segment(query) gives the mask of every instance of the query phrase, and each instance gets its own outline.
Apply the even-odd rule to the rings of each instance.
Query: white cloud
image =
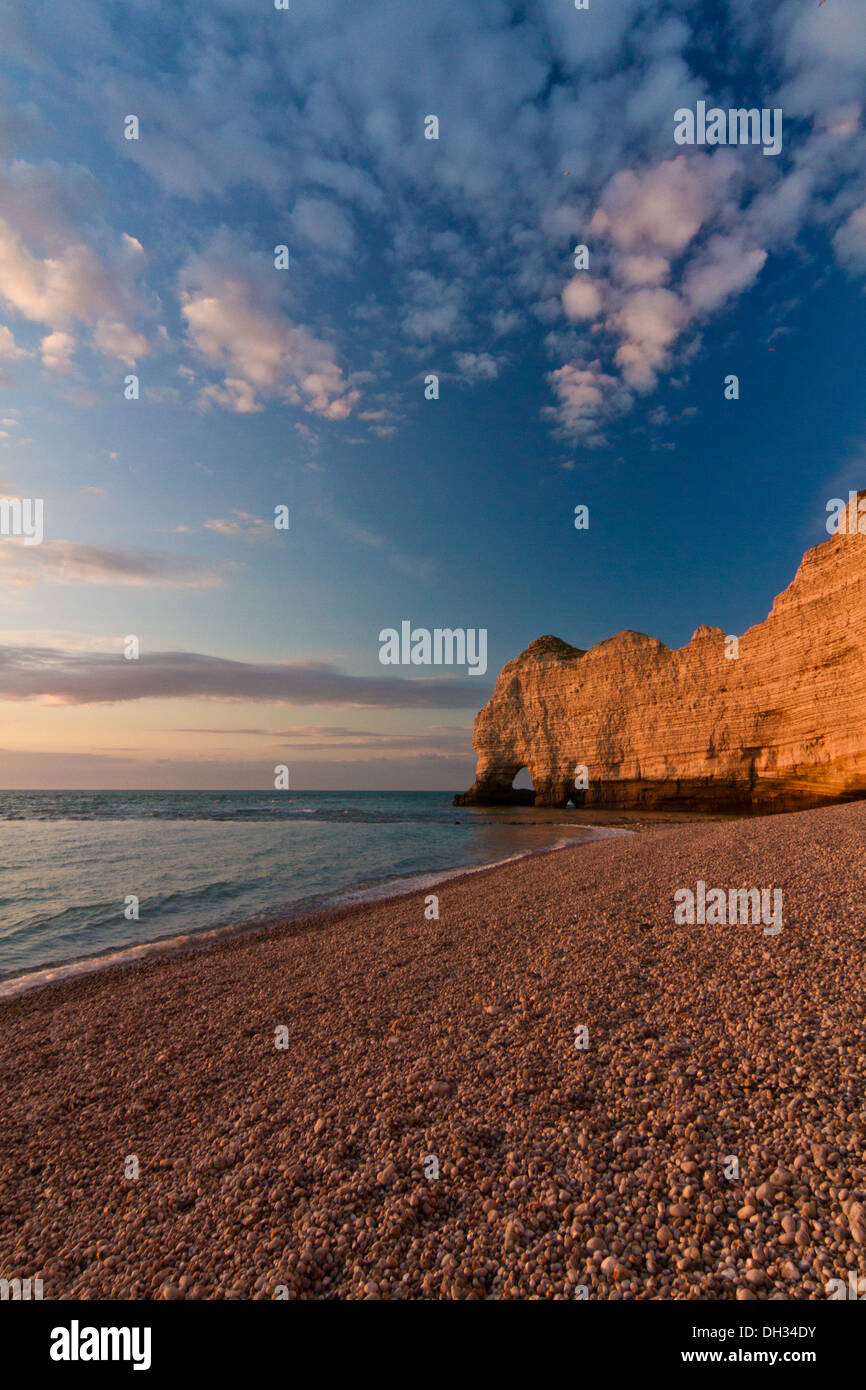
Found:
[[[866,142],[861,117],[866,61],[862,0],[777,0],[773,6],[730,0],[719,24],[733,50],[728,86],[745,89],[751,50],[760,58],[761,93],[737,89],[730,99],[785,108],[785,157],[775,162],[741,149],[673,153],[673,110],[700,95],[727,102],[728,90],[708,93],[692,71],[691,50],[706,37],[688,0],[609,0],[578,15],[567,0],[541,0],[518,21],[504,0],[408,7],[404,0],[317,0],[287,43],[274,42],[275,25],[250,23],[248,0],[216,0],[190,14],[160,6],[160,28],[176,56],[170,88],[149,64],[146,43],[134,22],[119,36],[92,0],[78,0],[79,24],[37,5],[23,7],[1,37],[17,60],[51,72],[57,47],[102,130],[119,131],[123,112],[139,111],[146,138],[117,147],[193,213],[206,196],[230,217],[243,199],[265,213],[269,244],[285,239],[311,272],[301,290],[313,308],[301,311],[294,287],[252,273],[249,259],[227,257],[221,276],[194,257],[182,280],[188,343],[206,366],[199,399],[245,414],[283,400],[324,418],[345,419],[355,411],[358,390],[333,343],[334,302],[309,294],[318,271],[353,273],[361,255],[381,254],[387,269],[372,298],[367,284],[357,286],[355,321],[392,363],[399,348],[419,357],[428,346],[481,342],[482,320],[496,337],[532,323],[567,332],[546,339],[564,365],[550,418],[592,434],[581,395],[601,391],[596,425],[627,396],[609,383],[645,390],[690,351],[695,327],[756,281],[767,257],[817,227],[852,274],[865,269],[859,210],[866,205]],[[133,360],[143,347],[130,285],[148,261],[137,238],[85,232],[95,181],[29,166],[0,188],[9,234],[0,245],[0,292],[14,311],[60,333],[81,322],[94,331],[94,346],[121,360]],[[566,284],[565,250],[572,235],[592,243],[592,281]],[[423,115],[432,108],[441,118],[440,141],[423,140]],[[146,0],[132,0],[133,15],[142,18]]]
[[[70,370],[72,363],[72,356],[76,347],[75,337],[70,333],[58,330],[44,337],[40,344],[40,351],[43,364],[47,370],[65,373]]]
[[[134,366],[140,357],[147,355],[149,348],[147,340],[142,334],[135,331],[127,324],[119,320],[102,318],[97,322],[93,335],[93,345],[106,357],[115,358],[129,366]]]
[[[557,406],[545,408],[544,416],[553,422],[558,432],[565,438],[591,446],[596,446],[604,442],[600,429],[601,422],[611,413],[627,408],[632,399],[617,377],[603,372],[599,361],[595,360],[585,368],[573,363],[565,364],[549,374],[548,379],[557,399]]]
[[[260,413],[264,408],[263,404],[257,399],[254,386],[242,379],[227,376],[221,384],[211,384],[202,388],[199,394],[200,401],[203,405],[214,404],[238,414]]]
[[[701,256],[690,266],[685,278],[683,292],[692,309],[704,312],[714,310],[733,294],[741,292],[753,284],[766,262],[767,253],[763,248],[745,246],[739,236],[712,236]]]
[[[257,411],[267,399],[282,399],[329,420],[346,420],[361,397],[359,390],[349,390],[330,344],[314,336],[307,328],[292,322],[279,304],[274,271],[267,272],[229,235],[221,232],[206,251],[189,259],[181,277],[181,305],[189,342],[203,359],[224,372],[222,383],[205,386],[201,394],[202,402],[219,404],[238,413]]]
[[[204,528],[224,536],[253,540],[263,540],[272,538],[275,534],[273,519],[263,518],[242,510],[235,510],[230,517],[210,519],[204,522]]]
[[[0,193],[5,214],[0,219],[0,303],[11,313],[49,328],[49,357],[55,364],[67,356],[55,334],[66,333],[74,322],[96,327],[92,342],[97,351],[134,361],[129,345],[135,345],[135,358],[148,352],[148,341],[130,325],[139,303],[130,259],[130,245],[136,239],[102,231],[93,245],[84,239],[73,218],[85,216],[82,204],[85,192],[93,194],[88,183],[50,163],[40,166],[18,161],[0,167]],[[115,353],[115,342],[123,340],[124,354]]]
[[[462,320],[462,306],[464,295],[460,285],[432,275],[429,271],[418,270],[410,273],[407,278],[406,306],[402,321],[406,333],[413,339],[426,343],[439,339],[457,336]]]
[[[866,272],[866,203],[852,212],[844,224],[836,233],[833,240],[834,250],[841,264],[852,272]]]
[[[488,353],[480,353],[460,352],[455,354],[455,361],[459,372],[464,379],[471,382],[490,381],[497,379],[501,372],[502,366],[501,360],[496,359]]]
[[[311,251],[320,265],[327,269],[332,265],[339,267],[357,257],[358,253],[353,223],[347,212],[331,200],[304,195],[296,202],[290,221],[293,238]]]
[[[670,254],[681,253],[693,239],[713,210],[716,201],[714,195],[715,172],[709,157],[701,160],[680,155],[640,174],[625,169],[616,174],[606,188],[590,224],[592,235],[608,237],[618,248],[640,251],[651,248]]]
[[[602,306],[602,296],[598,285],[587,277],[585,273],[577,273],[565,286],[562,293],[562,303],[567,316],[572,320],[594,319],[600,314]]]
[[[16,360],[28,357],[30,355],[27,351],[16,344],[13,332],[6,325],[0,325],[0,359],[11,360]]]
[[[631,286],[640,286],[657,287],[665,283],[670,274],[670,265],[667,259],[659,255],[636,254],[623,257],[616,262],[615,271],[625,284]]]
[[[219,575],[198,560],[132,547],[117,548],[99,547],[62,540],[44,541],[39,545],[29,546],[15,538],[7,537],[0,549],[0,571],[5,581],[15,585],[24,585],[39,581],[55,583],[209,588],[221,583]]]
[[[684,325],[687,315],[681,300],[669,290],[663,289],[639,290],[627,298],[623,306],[610,321],[610,326],[617,331],[623,340],[616,353],[616,360],[626,382],[640,391],[646,391],[654,388],[659,371],[669,362],[669,350]]]

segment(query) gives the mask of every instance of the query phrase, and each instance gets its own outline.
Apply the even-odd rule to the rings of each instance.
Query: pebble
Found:
[[[46,1299],[271,1299],[282,1285],[296,1299],[572,1299],[579,1283],[594,1297],[648,1300],[821,1298],[830,1277],[866,1279],[866,1170],[862,1142],[863,1073],[853,1040],[866,1012],[866,978],[851,967],[851,942],[866,935],[866,895],[861,894],[866,801],[837,807],[740,821],[656,825],[636,834],[533,857],[439,884],[440,921],[426,921],[424,891],[190,949],[59,981],[0,1002],[0,1065],[4,1096],[0,1175],[0,1273],[44,1271]],[[781,884],[790,913],[778,938],[720,928],[670,929],[674,890],[698,882]],[[291,1050],[272,1046],[274,1020],[292,1018]],[[141,1159],[137,1181],[124,1178],[124,1155]],[[575,1028],[587,1026],[590,1048],[574,1049]],[[651,918],[656,930],[639,934],[633,924]],[[732,1154],[742,1176],[724,1175]]]

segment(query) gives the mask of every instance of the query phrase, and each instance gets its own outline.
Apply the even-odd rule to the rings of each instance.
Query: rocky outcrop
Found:
[[[739,637],[737,656],[722,630],[702,625],[684,648],[673,650],[645,634],[626,630],[584,652],[552,636],[541,637],[502,669],[490,700],[475,720],[473,743],[478,755],[476,782],[457,804],[533,801],[536,806],[594,805],[743,810],[786,810],[866,796],[866,536],[845,528],[805,554],[793,583],[776,599],[768,618]],[[524,766],[532,777],[534,792],[515,794],[511,782]]]

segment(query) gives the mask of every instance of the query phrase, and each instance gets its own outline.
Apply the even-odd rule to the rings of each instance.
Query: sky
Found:
[[[713,0],[591,0],[585,11],[568,1],[291,0],[286,11],[265,0],[6,0],[0,21],[0,498],[43,499],[43,540],[0,534],[0,786],[11,788],[263,788],[284,763],[294,788],[465,788],[473,780],[472,723],[503,664],[544,633],[583,648],[630,627],[681,647],[704,622],[736,635],[764,618],[808,547],[826,538],[826,502],[866,483],[863,296],[866,279],[866,36],[862,0]],[[379,632],[401,626],[486,630],[488,671],[381,664]],[[782,146],[677,144],[674,113],[698,104],[782,111]],[[589,527],[575,529],[575,506],[589,507]]]

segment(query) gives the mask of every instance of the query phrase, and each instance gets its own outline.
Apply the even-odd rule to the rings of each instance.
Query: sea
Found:
[[[267,924],[324,908],[434,885],[454,874],[623,831],[574,822],[567,811],[453,807],[449,792],[416,792],[0,791],[0,994],[142,953],[161,943],[209,931]]]

